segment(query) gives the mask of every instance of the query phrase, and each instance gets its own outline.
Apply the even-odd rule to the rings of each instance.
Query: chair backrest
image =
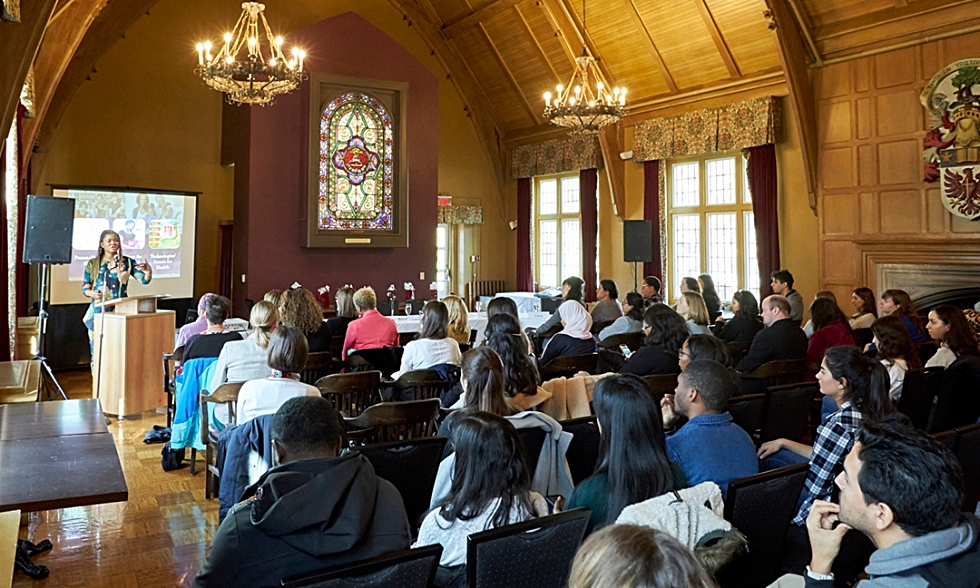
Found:
[[[980,396],[977,392],[980,388],[980,356],[962,356],[947,367],[943,374],[935,408],[929,426],[929,431],[943,431],[976,423],[980,417]]]
[[[433,581],[443,548],[437,544],[420,548],[403,550],[360,561],[350,565],[281,579],[281,586],[289,588],[384,588],[388,587],[409,588],[428,588]]]
[[[182,346],[177,347],[172,354],[172,359],[175,361],[182,361],[184,349],[184,345],[180,345]]]
[[[206,403],[223,404],[228,404],[232,418],[235,418],[235,413],[238,396],[244,382],[237,382],[235,383],[226,383],[221,385],[214,391],[209,394],[207,390],[201,390],[199,399],[201,407],[201,413],[202,425],[200,431],[202,445],[207,446],[209,439],[209,412],[206,407]]]
[[[419,400],[434,398],[438,399],[443,392],[452,387],[454,383],[443,380],[439,373],[431,369],[424,369],[420,370],[412,370],[404,373],[390,385],[396,390],[396,398]]]
[[[469,536],[467,543],[467,585],[471,588],[510,588],[516,585],[531,586],[538,588],[565,588],[573,558],[582,540],[591,512],[587,509],[575,509],[569,511],[477,533]]]
[[[399,345],[403,347],[408,343],[415,340],[418,336],[418,332],[399,332]]]
[[[374,429],[374,433],[368,438],[367,443],[380,443],[406,440],[434,436],[436,432],[436,424],[439,413],[440,404],[438,399],[428,399],[415,401],[379,403],[369,407],[356,418],[345,419],[349,429],[356,430]]]
[[[756,433],[761,427],[765,408],[766,398],[766,394],[752,394],[735,397],[730,400],[727,408],[733,419],[734,423],[742,427],[749,435],[754,437]]]
[[[934,438],[944,444],[951,451],[955,452],[958,433],[955,429],[933,434]]]
[[[918,351],[922,365],[926,365],[929,360],[936,352],[938,348],[933,341],[926,341],[918,345]]]
[[[730,483],[725,502],[725,519],[747,536],[749,553],[732,564],[744,572],[732,575],[753,579],[748,585],[765,586],[774,580],[779,571],[785,534],[796,512],[798,499],[809,469],[808,464],[798,464],[735,480]]]
[[[595,321],[589,331],[594,335],[596,335],[604,329],[612,324],[614,320]]]
[[[766,387],[785,385],[804,381],[806,370],[806,359],[797,359],[795,360],[778,360],[765,363],[752,372],[741,376],[745,379],[766,379]]]
[[[957,438],[955,452],[963,470],[964,496],[963,509],[968,512],[975,512],[980,496],[980,423],[976,423],[957,429]]]
[[[368,407],[380,401],[381,371],[366,371],[364,372],[336,374],[326,376],[316,381],[315,385],[320,391],[321,395],[331,401],[337,410],[349,417],[355,417],[359,415]]]
[[[546,430],[534,427],[532,428],[522,428],[517,430],[524,446],[526,463],[530,474],[533,478],[544,442],[546,437]]]
[[[751,345],[751,341],[735,341],[727,343],[731,364],[733,366],[735,366],[746,356]]]
[[[447,441],[446,437],[431,437],[427,438],[365,446],[358,450],[369,460],[378,476],[392,483],[401,495],[413,531],[417,529],[428,509],[438,469]]]
[[[868,344],[872,343],[873,339],[873,333],[871,328],[861,328],[859,329],[853,329],[852,333],[855,344],[859,349],[863,349]]]
[[[802,443],[811,406],[815,397],[819,392],[819,384],[815,383],[807,384],[793,384],[768,388],[760,440],[762,442],[783,438]]]
[[[572,377],[576,373],[580,371],[584,371],[591,374],[595,372],[598,355],[597,353],[571,356],[561,356],[552,360],[547,364],[539,368],[539,372],[543,380],[553,379],[559,377]]]
[[[400,355],[396,358],[396,349],[402,351],[402,347],[382,347],[384,348],[364,349],[352,352],[348,356],[345,371],[352,372],[377,370],[381,372],[384,378],[389,378],[399,367]]]
[[[600,435],[595,415],[560,422],[563,431],[571,433],[573,437],[568,447],[565,455],[573,482],[576,486],[582,481],[594,473],[598,459]]]
[[[907,416],[915,427],[922,430],[926,429],[931,412],[942,381],[944,368],[940,367],[933,367],[920,370],[908,371],[905,375],[900,399],[897,407],[899,411]]]
[[[673,394],[678,384],[678,378],[680,374],[659,374],[644,376],[642,378],[650,390],[651,394],[658,400],[663,398],[665,394]]]
[[[321,378],[327,375],[332,371],[333,365],[332,354],[328,351],[322,352],[313,352],[308,354],[307,360],[303,369],[300,373],[300,380],[304,383],[312,385]]]
[[[629,333],[613,335],[599,341],[600,348],[607,348],[619,351],[621,345],[625,344],[631,351],[635,351],[642,346],[644,335],[640,332],[635,333]]]

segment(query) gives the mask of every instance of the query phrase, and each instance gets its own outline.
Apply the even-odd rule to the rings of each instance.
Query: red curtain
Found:
[[[597,283],[596,267],[598,224],[597,211],[597,169],[593,168],[580,171],[580,190],[583,275],[586,302],[595,302]]]
[[[220,224],[220,231],[221,246],[220,253],[220,270],[219,295],[232,299],[232,285],[233,281],[232,276],[233,246],[233,225],[229,224]]]
[[[644,161],[644,196],[643,219],[651,221],[651,235],[652,261],[643,264],[643,277],[650,276],[657,276],[663,283],[663,268],[661,252],[660,215],[660,183],[659,178],[660,164],[659,160]]]
[[[774,145],[769,144],[750,148],[749,147],[748,178],[752,197],[757,244],[757,252],[760,276],[760,293],[763,297],[769,292],[770,282],[770,274],[780,268],[777,199],[777,172]]]
[[[531,292],[533,285],[533,276],[531,254],[531,178],[519,178],[518,185],[517,212],[518,216],[517,223],[517,291]]]

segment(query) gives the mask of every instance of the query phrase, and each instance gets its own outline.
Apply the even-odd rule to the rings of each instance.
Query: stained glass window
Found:
[[[319,228],[326,230],[391,230],[393,220],[393,168],[394,136],[391,116],[382,103],[369,95],[358,92],[348,92],[338,96],[327,105],[320,118],[318,217]]]

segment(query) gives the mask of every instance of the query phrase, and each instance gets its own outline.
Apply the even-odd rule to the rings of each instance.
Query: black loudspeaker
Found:
[[[624,262],[642,262],[644,263],[653,261],[652,256],[652,221],[648,220],[630,220],[624,222]]]
[[[25,222],[24,247],[22,262],[28,264],[40,263],[47,264],[66,264],[71,262],[71,257],[75,199],[28,195]]]

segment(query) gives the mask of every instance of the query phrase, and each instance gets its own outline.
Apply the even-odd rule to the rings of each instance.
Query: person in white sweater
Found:
[[[213,392],[226,383],[246,382],[250,380],[263,378],[269,375],[271,371],[267,364],[268,348],[271,335],[279,325],[279,314],[277,309],[271,302],[261,301],[252,307],[250,315],[250,325],[254,329],[252,335],[242,341],[230,341],[223,346],[217,361],[214,374],[208,389]],[[220,410],[216,413],[217,420],[224,426],[235,425],[230,409],[226,411]]]
[[[930,336],[939,346],[935,354],[926,362],[926,367],[940,367],[947,368],[960,357],[964,355],[980,355],[977,342],[961,309],[951,305],[941,305],[930,311],[928,317],[927,329]]]
[[[401,361],[400,369],[391,376],[394,380],[406,372],[419,369],[427,369],[440,364],[460,365],[461,353],[457,341],[452,338],[448,337],[448,310],[445,304],[439,301],[429,301],[424,305],[417,339],[411,341],[405,346]]]
[[[236,410],[238,424],[243,424],[258,416],[275,413],[283,403],[292,398],[303,396],[320,396],[318,388],[299,382],[299,373],[305,365],[309,353],[306,336],[298,329],[294,327],[278,326],[269,341],[267,366],[271,371],[271,375],[263,379],[250,380],[243,385],[239,393]]]

